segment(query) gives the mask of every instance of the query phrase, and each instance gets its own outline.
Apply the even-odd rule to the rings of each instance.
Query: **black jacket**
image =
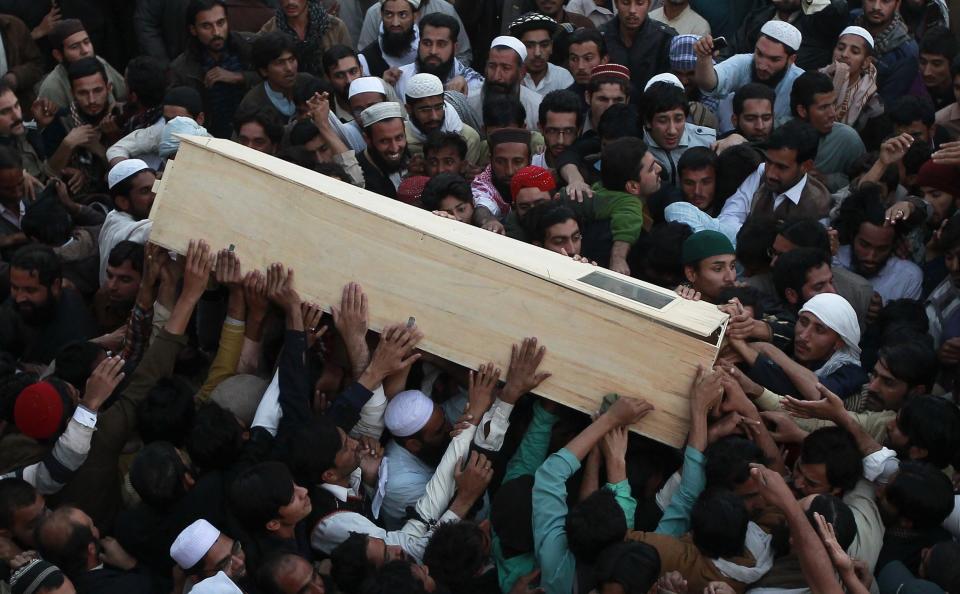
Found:
[[[670,42],[677,33],[673,28],[649,18],[644,21],[637,33],[633,45],[627,48],[620,35],[620,21],[618,15],[599,29],[604,36],[608,50],[609,62],[627,66],[631,74],[631,103],[637,103],[648,80],[655,74],[671,71],[669,56]]]
[[[358,162],[364,174],[365,188],[370,191],[393,199],[397,199],[397,193],[396,188],[393,183],[385,173],[368,157],[369,148],[358,156]]]

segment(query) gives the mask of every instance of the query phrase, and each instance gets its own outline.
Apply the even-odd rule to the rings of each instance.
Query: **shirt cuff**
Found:
[[[864,479],[874,482],[883,475],[887,466],[888,462],[897,458],[896,452],[884,446],[881,450],[874,452],[864,457],[863,462]]]
[[[97,412],[92,411],[81,404],[76,407],[72,418],[82,425],[91,429],[95,429],[96,427],[98,415]]]
[[[244,327],[245,325],[245,321],[236,319],[228,316],[225,319],[225,324],[233,326]]]

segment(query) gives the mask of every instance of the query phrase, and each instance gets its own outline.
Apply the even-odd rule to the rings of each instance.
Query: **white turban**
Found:
[[[209,137],[211,136],[204,127],[201,126],[191,118],[183,116],[178,116],[166,123],[162,131],[158,152],[161,158],[167,158],[176,153],[179,149],[180,141],[175,135],[188,135]]]
[[[432,400],[422,392],[418,390],[409,390],[400,393],[393,398],[387,406],[384,417],[386,426],[395,437],[409,437],[424,428],[433,414],[434,404]]]
[[[503,36],[499,36],[493,39],[491,43],[491,49],[498,46],[505,46],[514,50],[520,57],[522,62],[526,61],[527,53],[526,46],[518,39],[514,37],[505,35]]]
[[[765,35],[773,39],[782,43],[793,51],[798,51],[802,42],[802,35],[798,29],[789,23],[782,21],[768,21],[761,27],[761,34]]]
[[[204,519],[198,519],[180,532],[170,548],[170,556],[182,569],[187,570],[199,563],[220,536],[220,531]]]
[[[348,99],[360,93],[372,92],[386,95],[383,83],[380,78],[374,77],[361,77],[351,82],[348,92]]]
[[[821,378],[831,373],[843,365],[852,363],[859,365],[861,352],[859,345],[860,337],[860,328],[856,312],[846,299],[836,293],[821,293],[808,300],[801,309],[799,313],[808,312],[815,316],[826,326],[837,333],[844,342],[844,347],[833,354],[825,364],[815,372]]]
[[[671,84],[677,87],[681,90],[686,90],[678,77],[671,73],[660,73],[650,78],[644,88],[644,93],[654,84],[660,82]]]
[[[849,26],[840,33],[840,37],[849,34],[859,36],[865,40],[871,49],[874,48],[875,44],[874,38],[870,32],[863,28],[858,26]]]

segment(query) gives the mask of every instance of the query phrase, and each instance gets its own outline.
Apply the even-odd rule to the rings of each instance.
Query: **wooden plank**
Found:
[[[688,422],[688,392],[698,364],[712,365],[727,317],[711,305],[679,299],[672,292],[411,207],[224,140],[186,137],[161,178],[151,217],[154,222],[150,240],[182,253],[190,238],[203,238],[217,248],[233,244],[246,269],[261,268],[276,260],[296,268],[298,289],[304,298],[326,305],[338,303],[342,285],[358,280],[371,299],[371,325],[375,330],[413,316],[426,335],[422,349],[474,369],[490,359],[507,368],[511,344],[526,336],[537,336],[549,350],[543,368],[554,375],[537,390],[542,395],[586,412],[595,411],[604,392],[647,397],[658,409],[638,431],[676,447],[684,441]],[[658,308],[598,288],[580,280],[590,273],[669,302]]]

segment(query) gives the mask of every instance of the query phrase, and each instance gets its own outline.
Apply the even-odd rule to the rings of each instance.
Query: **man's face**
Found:
[[[560,16],[563,9],[564,2],[560,0],[537,0],[535,2],[539,12],[556,20]]]
[[[33,503],[29,505],[16,509],[13,514],[10,530],[11,535],[14,540],[22,546],[26,548],[35,548],[34,529],[39,520],[49,512],[45,505],[45,500],[42,495],[37,494]]]
[[[661,177],[662,167],[651,152],[647,151],[641,159],[639,184],[638,191],[638,195],[644,197],[649,196],[657,192],[661,186]]]
[[[776,78],[779,74],[783,73],[792,61],[792,57],[788,56],[786,49],[782,44],[765,37],[761,36],[756,43],[754,55],[754,69],[759,82],[766,82]]]
[[[626,103],[628,99],[626,92],[620,84],[611,83],[600,85],[596,92],[591,93],[587,90],[586,95],[587,101],[590,107],[591,123],[594,128],[597,127],[603,114],[611,105],[616,104]]]
[[[662,149],[670,151],[678,147],[685,129],[686,116],[682,108],[678,108],[667,111],[661,112],[654,114],[649,124],[649,133],[654,140]]]
[[[305,559],[297,557],[293,563],[285,564],[284,570],[276,573],[274,578],[280,590],[285,594],[325,594],[325,588],[321,574]]]
[[[824,293],[837,293],[833,281],[833,275],[829,264],[825,263],[817,267],[807,271],[806,280],[801,290],[800,301],[795,305],[801,305],[805,303],[815,296]]]
[[[86,31],[80,31],[71,35],[64,40],[62,53],[64,60],[67,64],[73,63],[83,58],[94,56],[94,50],[89,36]]]
[[[360,114],[369,107],[375,104],[380,103],[385,101],[385,94],[374,92],[363,92],[355,95],[349,99],[349,104],[355,119],[359,124],[360,118]]]
[[[760,489],[753,477],[748,475],[747,480],[740,484],[735,486],[734,491],[743,501],[751,519],[755,519],[761,515],[768,506],[760,493]]]
[[[868,56],[867,43],[865,39],[859,35],[847,34],[839,37],[833,53],[833,57],[834,61],[845,64],[849,67],[850,71],[856,73],[861,71]]]
[[[275,148],[274,144],[267,135],[265,130],[261,124],[255,121],[250,121],[245,123],[239,128],[237,136],[237,142],[242,145],[267,154],[273,154]]]
[[[291,51],[285,51],[277,58],[269,63],[265,69],[261,69],[260,73],[268,82],[272,88],[285,92],[292,90],[295,83],[296,77],[298,70],[298,60]]]
[[[414,124],[425,134],[439,129],[443,126],[445,113],[445,109],[444,94],[436,95],[436,96],[413,100],[413,102],[407,104],[407,109]]]
[[[771,266],[775,265],[779,256],[794,250],[797,246],[780,234],[777,234],[771,248]]]
[[[19,101],[12,90],[0,95],[0,136],[19,136],[26,133],[26,129],[23,124],[22,115],[22,110]]]
[[[433,177],[441,173],[452,173],[461,174],[464,166],[464,161],[455,147],[450,146],[446,146],[436,150],[432,150],[427,154],[425,159],[426,163],[427,175]]]
[[[225,9],[219,4],[210,9],[199,12],[190,28],[191,35],[195,37],[201,46],[212,52],[219,52],[224,49],[229,32],[229,27]]]
[[[802,460],[798,459],[793,471],[793,486],[796,493],[804,497],[812,495],[828,494],[834,491],[827,478],[826,464],[804,464]]]
[[[280,507],[278,511],[278,517],[282,525],[289,526],[293,526],[300,521],[307,517],[312,509],[312,504],[306,489],[294,483],[294,492],[288,504]]]
[[[552,251],[570,256],[581,255],[582,235],[578,224],[575,219],[568,219],[567,221],[555,224],[547,228],[544,235],[544,240],[543,247]]]
[[[280,0],[280,6],[285,15],[288,19],[295,19],[301,16],[306,9],[307,4],[307,0]]]
[[[934,211],[930,221],[933,227],[938,228],[941,222],[950,216],[956,207],[954,195],[937,188],[929,187],[921,187],[924,200],[931,205]]]
[[[692,204],[702,211],[706,211],[714,201],[716,182],[715,169],[711,166],[700,169],[684,169],[680,174],[680,185],[684,196],[684,200]]]
[[[382,20],[385,32],[390,33],[405,33],[413,29],[415,18],[415,13],[411,4],[406,0],[388,0],[382,4],[381,11]]]
[[[231,580],[236,581],[246,576],[245,554],[239,541],[233,539],[221,533],[203,558],[203,565],[204,575],[211,576],[220,571],[224,572]]]
[[[388,545],[381,539],[368,535],[366,553],[368,562],[375,567],[379,569],[388,562],[398,560],[406,560],[409,558],[400,545]]]
[[[951,83],[950,62],[946,56],[937,54],[921,53],[919,57],[919,65],[921,74],[925,84],[928,88],[940,90],[949,88]]]
[[[11,168],[9,169],[0,169],[0,203],[6,205],[15,210],[19,209],[18,203],[22,200],[25,195],[23,170],[19,168]]]
[[[643,25],[646,19],[650,6],[650,0],[617,0],[615,2],[620,21],[622,27],[629,31],[635,31]]]
[[[810,106],[804,109],[805,114],[805,118],[817,131],[821,135],[828,135],[836,122],[836,113],[835,102],[837,95],[835,91],[828,93],[815,94],[813,102]]]
[[[348,56],[339,60],[328,72],[328,76],[336,94],[342,101],[346,101],[350,84],[355,80],[362,76],[362,70],[357,59],[352,56]]]
[[[863,0],[863,6],[864,16],[870,28],[874,29],[885,27],[894,19],[894,15],[900,6],[900,0]]]
[[[109,299],[112,303],[119,304],[124,304],[132,302],[135,299],[141,283],[141,273],[135,270],[130,260],[126,260],[119,266],[113,266],[108,263],[106,270],[106,288]]]
[[[338,478],[348,477],[359,466],[361,459],[361,450],[359,441],[351,437],[341,429],[338,429],[341,440],[341,447],[335,456],[334,462]]]
[[[896,135],[904,134],[905,133],[911,135],[915,141],[921,141],[926,143],[930,143],[930,137],[931,129],[921,120],[917,120],[905,125],[898,124],[894,124],[894,130]]]
[[[893,376],[885,361],[881,358],[875,363],[867,388],[870,394],[880,399],[883,403],[884,410],[900,410],[910,390],[910,386],[905,382]]]
[[[853,241],[853,253],[855,271],[867,278],[875,276],[885,266],[893,251],[896,235],[894,227],[890,226],[880,226],[865,222],[860,227]]]
[[[670,70],[676,76],[683,86],[688,96],[695,90],[694,78],[695,76],[695,70]]]
[[[887,434],[883,445],[896,451],[902,460],[908,460],[912,458],[909,453],[910,447],[909,439],[900,426],[899,422],[900,412],[898,412],[896,417],[887,422]]]
[[[547,70],[549,61],[552,54],[553,44],[552,39],[548,31],[540,29],[526,32],[521,36],[521,40],[524,44],[527,50],[527,57],[525,63],[527,71],[532,74],[539,74],[543,73]]]
[[[766,165],[764,173],[765,186],[771,191],[777,193],[785,192],[797,184],[806,173],[800,163],[797,162],[797,151],[789,148],[769,149],[767,153]]]
[[[802,363],[814,363],[826,360],[838,349],[842,346],[843,342],[838,333],[826,326],[821,320],[811,313],[806,311],[799,314],[795,327],[794,359]]]
[[[474,211],[473,203],[469,202],[465,202],[454,196],[446,196],[440,202],[440,210],[455,217],[458,221],[469,224],[471,223]]]
[[[491,156],[492,171],[494,179],[503,185],[508,185],[515,173],[524,167],[529,166],[531,157],[529,146],[523,143],[507,142],[496,145],[493,150]]]
[[[590,79],[592,68],[599,65],[606,63],[607,58],[601,56],[597,44],[592,41],[574,44],[569,47],[568,54],[568,69],[573,76],[576,82],[581,85],[587,85]]]
[[[485,87],[504,94],[515,92],[524,73],[523,67],[519,62],[519,55],[511,49],[493,48],[489,51],[485,72]]]
[[[153,186],[156,180],[156,175],[150,171],[142,171],[135,176],[131,183],[131,190],[128,195],[119,199],[128,201],[128,208],[125,204],[125,211],[138,221],[148,218],[150,213],[155,196],[153,190]]]
[[[319,134],[303,145],[305,149],[314,155],[317,163],[328,163],[333,161],[333,153],[328,143],[323,139],[322,135]]]
[[[734,286],[736,279],[736,258],[734,254],[712,256],[701,261],[694,266],[686,266],[685,269],[688,280],[696,291],[700,292],[703,297],[710,301],[716,301],[724,289]]]
[[[450,39],[451,31],[447,28],[428,26],[422,28],[419,41],[418,56],[421,62],[431,67],[436,67],[446,63],[452,61],[456,48],[455,40]]]
[[[548,111],[546,115],[546,123],[541,129],[544,137],[547,150],[554,159],[558,158],[562,153],[574,143],[579,135],[579,129],[577,125],[577,114],[570,112],[558,112]]]
[[[402,118],[394,118],[376,123],[370,129],[370,138],[372,147],[389,166],[400,167],[404,159],[407,145],[404,124]]]
[[[92,117],[100,116],[108,108],[108,102],[112,87],[100,72],[92,75],[73,80],[71,86],[74,99],[80,111],[86,115]]]
[[[10,293],[16,310],[22,319],[29,324],[37,324],[49,320],[53,313],[54,303],[59,294],[60,288],[60,279],[55,280],[49,289],[41,283],[37,272],[11,267],[9,275],[11,288]]]
[[[767,140],[772,132],[774,120],[772,103],[765,99],[749,99],[743,102],[743,112],[738,117],[735,113],[732,117],[733,124],[748,141],[754,142]]]
[[[530,187],[521,189],[514,200],[513,206],[519,220],[524,221],[528,213],[535,207],[551,200],[551,195],[547,192],[534,187]]]

